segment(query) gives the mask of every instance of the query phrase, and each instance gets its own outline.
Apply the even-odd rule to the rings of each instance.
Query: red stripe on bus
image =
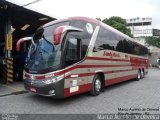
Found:
[[[125,77],[119,77],[111,79],[105,80],[105,86],[108,86],[113,84],[122,82],[127,80],[132,79],[137,77],[137,74],[133,74],[135,75],[123,76]]]
[[[120,70],[110,71],[102,72],[105,74],[109,74],[113,73],[122,72],[133,71],[133,69],[128,69],[124,70]],[[81,77],[92,76],[96,74],[97,73],[94,72],[90,73],[84,73],[78,74],[78,77]],[[69,75],[65,77],[67,79],[72,78],[71,75]]]
[[[121,67],[125,66],[123,67],[128,66],[132,66],[130,65],[78,65],[71,67],[61,71],[55,73],[56,76],[60,75],[75,69],[82,68],[89,68],[102,67]]]
[[[124,65],[120,64],[122,65],[78,65],[78,68],[87,68],[100,67],[115,67],[128,66],[132,66],[130,65]]]
[[[67,97],[71,96],[82,93],[86,92],[91,90],[91,84],[83,84],[85,85],[80,85],[78,89],[78,91],[70,93],[70,88],[65,88],[64,91],[64,97]]]
[[[130,62],[130,60],[119,59],[107,58],[94,57],[88,57],[85,59],[92,60],[104,60],[117,61],[121,61]]]
[[[133,71],[135,69],[128,69],[124,70],[117,70],[107,71],[103,73],[105,74],[109,74],[113,73],[122,72]]]
[[[78,77],[83,77],[95,75],[95,73],[81,73],[83,74],[78,74]],[[71,75],[69,75],[65,77],[67,79],[72,78]]]

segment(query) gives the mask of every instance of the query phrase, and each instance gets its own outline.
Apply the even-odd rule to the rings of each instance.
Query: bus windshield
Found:
[[[38,29],[33,38],[33,40],[35,44],[31,44],[29,49],[27,58],[26,59],[26,64],[25,66],[27,69],[36,71],[46,69],[52,67],[54,67],[60,64],[61,58],[61,43],[58,45],[54,45],[53,42],[54,40],[53,36],[53,32],[55,28],[62,25],[62,23],[60,23],[58,24],[44,28]]]

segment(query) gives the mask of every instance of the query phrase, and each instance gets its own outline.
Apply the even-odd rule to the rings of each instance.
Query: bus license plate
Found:
[[[30,91],[35,92],[36,92],[36,89],[34,88],[30,88]]]

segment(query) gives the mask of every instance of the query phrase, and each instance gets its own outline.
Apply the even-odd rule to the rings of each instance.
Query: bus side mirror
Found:
[[[54,41],[53,40],[54,44],[55,45],[59,45],[61,40],[62,34],[66,31],[77,31],[81,32],[84,30],[82,29],[71,26],[61,26],[57,27],[54,31],[53,35]]]
[[[16,51],[19,52],[21,43],[23,43],[23,42],[32,40],[32,37],[26,37],[19,39],[16,44]]]
[[[61,36],[63,32],[63,26],[59,26],[61,27],[57,27],[54,32],[53,34],[54,42],[53,40],[54,44],[55,45],[59,45],[60,44]]]

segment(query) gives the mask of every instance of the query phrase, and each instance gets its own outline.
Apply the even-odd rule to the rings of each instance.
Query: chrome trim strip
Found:
[[[49,95],[41,94],[27,90],[29,93],[34,94],[40,95],[43,96],[52,97],[50,96],[55,96],[56,94]]]
[[[76,78],[80,76],[77,74],[73,75],[75,74],[71,75],[71,78]]]
[[[103,72],[103,70],[96,70],[95,73],[99,72]]]
[[[96,26],[95,30],[90,41],[90,43],[88,47],[87,54],[87,56],[92,56],[93,50],[95,43],[95,42],[97,38],[100,27],[101,26]]]

